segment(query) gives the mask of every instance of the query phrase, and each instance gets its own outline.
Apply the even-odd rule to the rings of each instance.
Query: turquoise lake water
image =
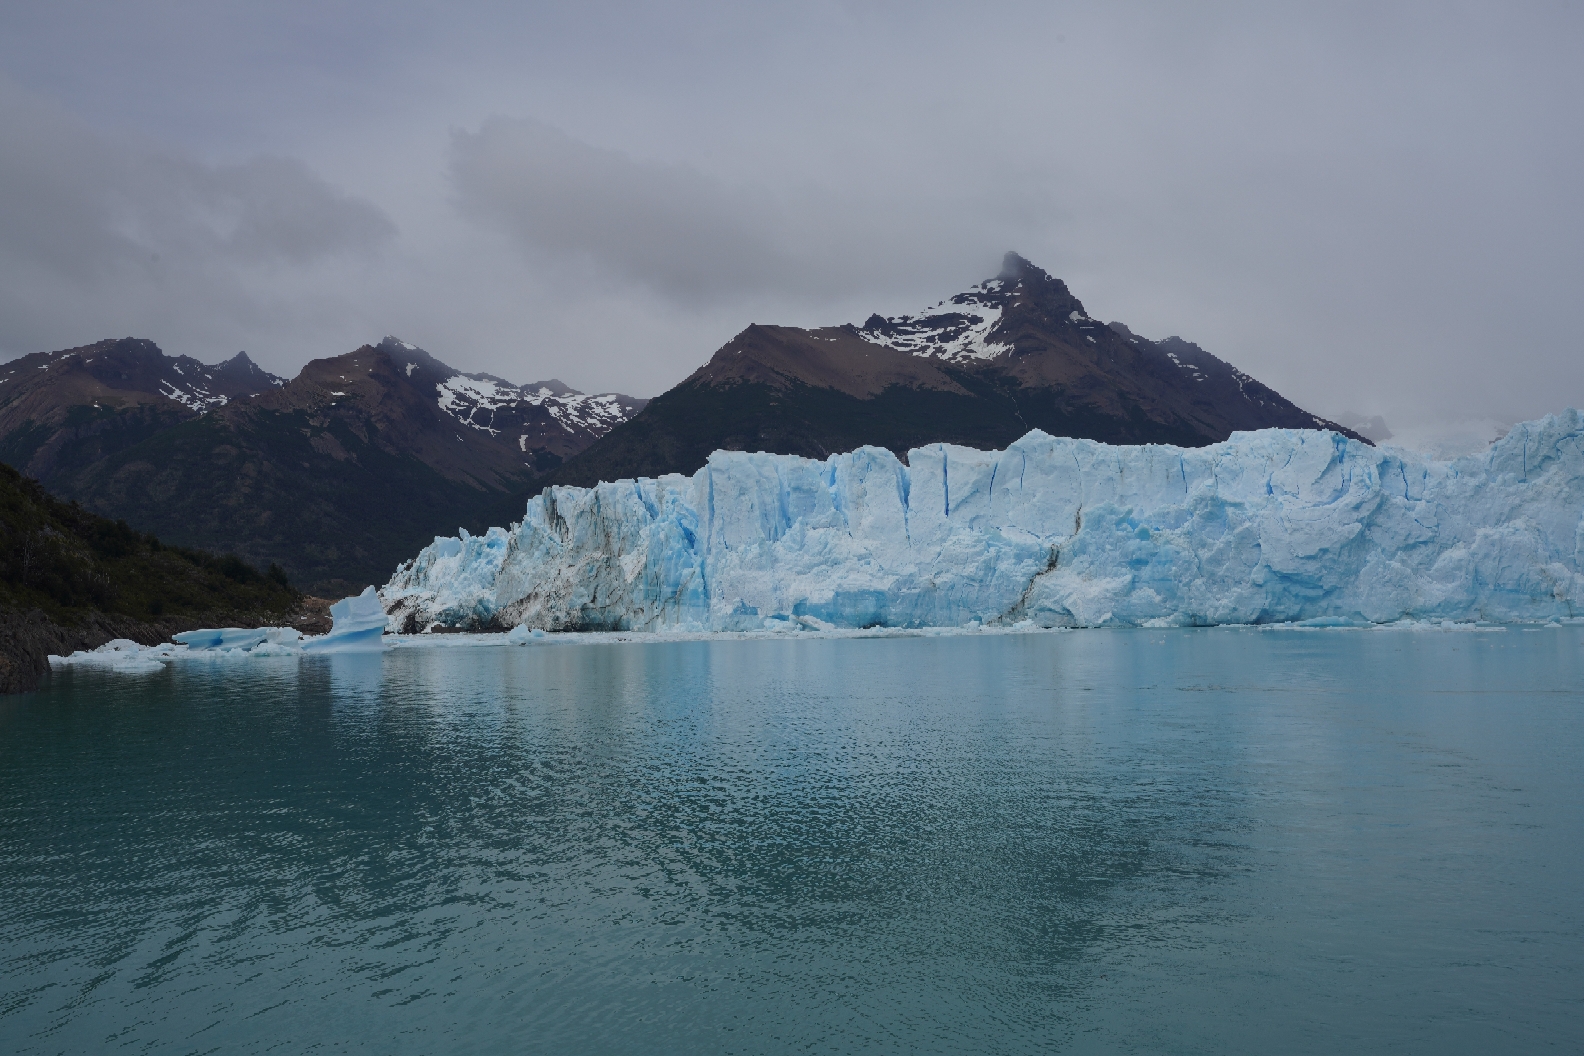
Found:
[[[683,642],[387,651],[384,655],[177,664],[154,676],[58,671],[39,694],[0,699],[0,1052],[696,1053],[1525,1053],[1584,1049],[1584,626],[1496,631],[1098,631],[962,637]]]

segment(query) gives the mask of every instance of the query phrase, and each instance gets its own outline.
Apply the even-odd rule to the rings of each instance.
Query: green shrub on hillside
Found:
[[[164,546],[155,536],[139,533],[122,521],[103,518],[50,496],[41,485],[0,463],[0,605],[16,609],[41,609],[54,620],[69,622],[89,609],[141,618],[217,612],[289,612],[300,598],[277,565],[262,573],[233,554],[217,556],[193,549]]]

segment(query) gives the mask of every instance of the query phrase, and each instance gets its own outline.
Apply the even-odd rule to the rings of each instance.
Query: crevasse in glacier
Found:
[[[1516,427],[1486,451],[1451,462],[1428,461],[1403,450],[1374,448],[1329,432],[1273,430],[1239,434],[1210,447],[1114,446],[1032,432],[999,453],[938,444],[910,451],[905,465],[885,449],[865,448],[821,460],[719,451],[696,474],[545,490],[511,529],[438,540],[400,568],[380,593],[393,629],[471,628],[750,630],[794,624],[909,627],[1032,622],[1040,626],[1199,625],[1317,620],[1387,622],[1403,619],[1525,621],[1584,615],[1584,420],[1572,410]]]

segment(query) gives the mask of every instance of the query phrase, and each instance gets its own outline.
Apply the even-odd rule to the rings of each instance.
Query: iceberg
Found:
[[[52,667],[77,665],[109,669],[119,674],[151,674],[164,670],[164,662],[177,647],[169,643],[149,648],[129,639],[114,639],[93,650],[79,650],[66,657],[50,654],[48,661]]]
[[[237,648],[250,650],[268,639],[268,629],[221,628],[217,629],[202,629],[174,634],[171,639],[178,644],[186,645],[192,651],[202,651]]]
[[[1314,628],[1419,621],[1541,622],[1584,615],[1584,419],[1573,410],[1517,426],[1482,452],[1442,463],[1406,450],[1372,447],[1328,431],[1270,430],[1240,433],[1209,447],[1116,446],[1031,432],[1001,452],[937,444],[911,450],[905,461],[869,446],[823,460],[719,450],[698,473],[548,489],[528,503],[522,522],[484,535],[440,538],[398,569],[379,593],[393,630],[728,631],[811,628],[1011,626],[1068,627],[1303,623]]]
[[[330,606],[332,629],[328,634],[305,640],[301,647],[303,652],[312,653],[367,651],[380,650],[383,646],[382,638],[387,624],[387,617],[375,587],[369,585],[360,595],[343,599]]]
[[[234,628],[212,628],[176,633],[170,642],[148,647],[126,639],[116,639],[94,650],[79,650],[68,656],[48,656],[52,668],[78,666],[106,668],[122,674],[150,674],[163,670],[165,664],[177,660],[229,661],[233,659],[299,656],[304,653],[333,653],[382,650],[387,618],[375,588],[370,585],[362,594],[331,605],[332,629],[328,635],[306,638],[297,629],[288,627]]]
[[[122,674],[148,674],[163,670],[165,664],[175,660],[196,659],[217,661],[247,657],[294,656],[300,653],[300,632],[293,628],[265,627],[253,629],[229,628],[203,629],[175,634],[170,642],[147,647],[129,639],[115,639],[93,650],[78,650],[67,656],[52,655],[47,658],[51,666],[74,666],[105,667]]]

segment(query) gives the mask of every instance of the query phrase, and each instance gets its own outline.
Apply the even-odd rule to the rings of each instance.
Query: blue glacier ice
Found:
[[[479,536],[440,538],[400,568],[380,592],[392,629],[731,630],[811,627],[1007,625],[1070,626],[1129,625],[1168,626],[1302,622],[1317,626],[1416,620],[1520,622],[1584,616],[1584,421],[1571,410],[1517,426],[1485,451],[1446,463],[1320,431],[1263,430],[1200,449],[1110,445],[1031,432],[999,453],[939,444],[911,450],[905,464],[885,449],[865,448],[821,460],[719,451],[696,474],[549,489],[529,502],[523,522]]]
[[[269,629],[220,628],[216,629],[203,629],[178,633],[172,636],[174,642],[185,645],[192,651],[202,651],[238,648],[248,650],[266,641]]]
[[[387,619],[378,594],[373,586],[369,586],[359,595],[342,599],[330,606],[332,629],[327,635],[304,640],[301,650],[308,653],[349,652],[382,649]]]
[[[331,606],[332,630],[326,635],[304,638],[296,628],[282,627],[200,629],[174,634],[171,642],[146,647],[130,640],[116,639],[92,651],[80,650],[68,656],[49,656],[51,666],[103,666],[123,674],[151,674],[160,671],[167,662],[191,659],[222,660],[292,656],[304,653],[331,653],[377,651],[383,648],[387,618],[375,587],[370,586],[357,596],[345,598]]]

